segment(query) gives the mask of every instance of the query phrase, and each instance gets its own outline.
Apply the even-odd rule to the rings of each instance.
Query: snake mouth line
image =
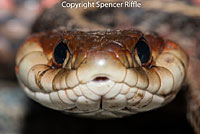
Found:
[[[161,106],[163,103],[165,99],[164,97],[154,94],[153,94],[148,91],[134,87],[130,87],[124,83],[115,83],[115,85],[119,88],[114,89],[115,86],[109,91],[104,95],[103,96],[99,96],[89,89],[84,88],[84,86],[80,84],[72,89],[62,90],[51,92],[50,93],[36,92],[33,91],[27,87],[21,82],[20,82],[28,96],[45,106],[49,107],[53,109],[64,111],[70,113],[78,113],[82,114],[89,113],[87,114],[106,112],[127,113],[131,114],[143,111],[147,111]]]

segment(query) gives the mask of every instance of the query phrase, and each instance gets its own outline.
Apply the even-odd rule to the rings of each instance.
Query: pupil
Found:
[[[65,45],[62,41],[61,43],[59,43],[56,47],[54,51],[54,58],[57,63],[58,64],[60,64],[64,63],[66,56],[67,50],[66,52],[67,48],[66,43]]]
[[[148,45],[143,41],[139,41],[136,46],[138,55],[142,64],[148,62],[148,61],[150,57],[150,49]]]

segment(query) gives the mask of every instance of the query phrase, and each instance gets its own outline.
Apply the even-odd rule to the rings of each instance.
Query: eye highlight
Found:
[[[146,64],[149,60],[151,56],[151,52],[149,47],[147,43],[146,44],[145,40],[142,39],[138,41],[135,48],[136,48],[137,54],[142,64]]]
[[[55,47],[53,55],[54,59],[54,61],[58,64],[63,64],[66,58],[67,53],[68,49],[66,44],[62,42],[61,42]]]

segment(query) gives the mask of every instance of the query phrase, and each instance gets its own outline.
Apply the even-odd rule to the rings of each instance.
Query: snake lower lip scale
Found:
[[[17,77],[26,94],[34,100],[50,108],[76,114],[89,115],[101,114],[102,116],[106,115],[111,117],[122,116],[150,110],[160,107],[172,101],[178,92],[184,80],[188,64],[188,60],[187,56],[181,48],[175,43],[169,40],[165,40],[156,35],[144,34],[140,31],[132,30],[102,31],[83,32],[77,31],[55,31],[31,35],[20,48],[16,58],[16,71]]]

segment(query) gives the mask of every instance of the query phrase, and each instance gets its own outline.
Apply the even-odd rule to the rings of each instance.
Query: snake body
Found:
[[[116,117],[133,114],[140,112],[147,111],[160,107],[172,101],[180,89],[185,77],[188,64],[188,60],[187,56],[181,48],[174,42],[163,38],[155,34],[144,34],[140,31],[131,29],[127,30],[83,31],[71,30],[54,30],[47,32],[41,32],[30,36],[21,46],[18,51],[16,58],[16,72],[18,80],[27,95],[34,100],[47,107],[69,113],[74,113],[78,115],[93,115],[101,117]]]

